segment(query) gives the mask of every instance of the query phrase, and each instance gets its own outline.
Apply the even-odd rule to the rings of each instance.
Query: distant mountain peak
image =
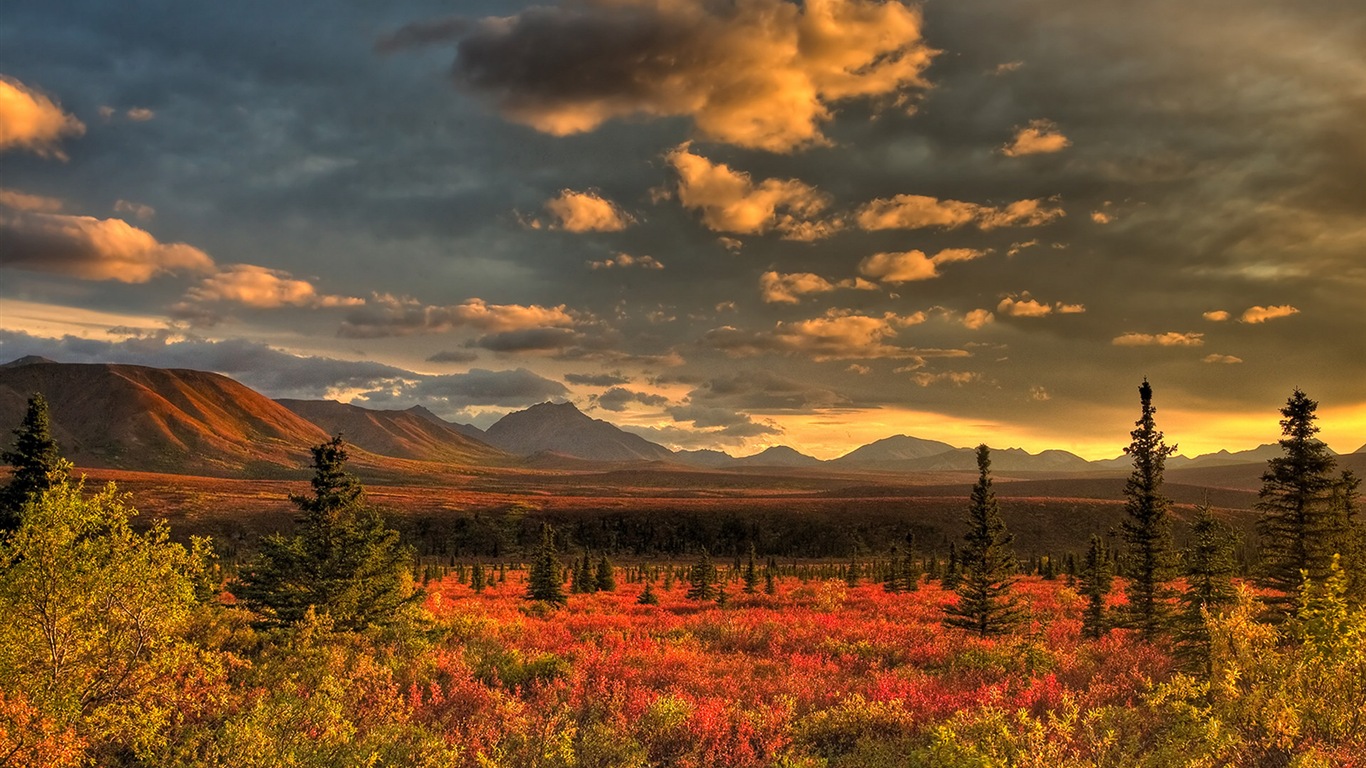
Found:
[[[0,368],[16,368],[30,365],[43,364],[56,364],[56,361],[37,355],[28,355],[11,361],[0,366]]]
[[[511,453],[527,456],[548,451],[575,458],[605,461],[665,461],[674,458],[671,451],[644,438],[627,432],[608,422],[587,416],[571,403],[544,402],[506,415],[484,432],[486,442]]]

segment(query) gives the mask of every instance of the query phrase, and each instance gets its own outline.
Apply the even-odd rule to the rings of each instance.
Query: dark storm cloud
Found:
[[[475,361],[479,357],[477,353],[469,350],[448,350],[438,352],[426,358],[427,362],[462,364]]]
[[[637,403],[650,407],[658,407],[667,405],[669,401],[667,397],[651,393],[628,390],[621,387],[614,387],[592,398],[593,402],[602,409],[615,412],[620,412],[626,410],[627,406],[633,403]]]
[[[534,351],[560,350],[574,345],[582,339],[582,334],[568,328],[536,328],[510,331],[482,336],[472,342],[474,346],[496,352],[512,353]]]
[[[568,395],[568,391],[563,385],[540,376],[526,369],[519,368],[514,370],[495,371],[483,369],[472,369],[465,373],[420,377],[413,382],[394,390],[380,390],[362,394],[356,399],[357,404],[373,407],[391,407],[395,404],[436,402],[441,405],[440,412],[476,406],[521,407]]]
[[[617,374],[585,374],[569,373],[564,375],[564,380],[571,384],[582,386],[608,387],[630,383],[631,378]]]

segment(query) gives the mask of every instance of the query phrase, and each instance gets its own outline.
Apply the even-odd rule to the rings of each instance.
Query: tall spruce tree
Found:
[[[344,441],[339,436],[312,449],[315,473],[311,482],[314,494],[290,496],[303,513],[299,531],[293,535],[275,534],[263,540],[260,553],[240,576],[237,592],[245,604],[260,616],[259,624],[272,627],[302,622],[310,607],[320,614],[327,613],[337,628],[351,631],[394,622],[401,608],[416,599],[409,567],[412,560],[412,550],[400,544],[398,532],[388,527],[376,510],[364,503],[361,483],[344,469],[348,456]]]
[[[1126,519],[1122,522],[1121,531],[1127,547],[1129,578],[1126,623],[1137,630],[1146,639],[1153,639],[1170,627],[1172,610],[1169,602],[1170,592],[1164,584],[1173,576],[1173,548],[1170,529],[1169,501],[1161,492],[1165,461],[1177,448],[1164,443],[1163,433],[1156,429],[1151,385],[1145,378],[1140,387],[1141,416],[1131,434],[1132,441],[1125,451],[1133,460],[1133,470],[1124,487]]]
[[[1324,581],[1329,572],[1333,556],[1341,546],[1347,527],[1347,510],[1334,503],[1334,488],[1342,480],[1332,477],[1336,462],[1326,445],[1315,437],[1319,430],[1315,422],[1318,404],[1297,387],[1281,410],[1283,438],[1279,442],[1284,455],[1269,460],[1255,508],[1261,513],[1258,521],[1261,549],[1261,584],[1279,593],[1267,602],[1284,612],[1292,611],[1304,577],[1316,582]]]
[[[1112,588],[1114,571],[1106,543],[1097,535],[1093,534],[1079,576],[1078,590],[1086,599],[1087,603],[1084,609],[1081,632],[1084,637],[1095,639],[1102,637],[1109,630],[1110,625],[1104,603]]]
[[[1214,518],[1207,500],[1199,506],[1191,527],[1191,543],[1185,552],[1187,589],[1181,598],[1183,609],[1178,618],[1178,653],[1190,666],[1209,675],[1211,637],[1207,628],[1206,615],[1218,612],[1236,602],[1236,591],[1232,581],[1235,570],[1234,557],[1235,536],[1232,530]]]
[[[946,624],[985,636],[1009,633],[1024,620],[1024,611],[1010,593],[1018,565],[1011,548],[1013,537],[1006,529],[991,484],[989,450],[986,445],[979,445],[976,450],[979,478],[972,490],[967,515],[968,530],[964,536],[964,546],[958,554],[961,575],[957,590],[959,599],[956,604],[946,607]]]
[[[541,540],[530,568],[526,598],[535,601],[540,601],[553,605],[563,605],[568,601],[561,587],[562,582],[560,570],[561,566],[555,546],[553,529],[547,524],[542,524]]]
[[[14,468],[11,480],[0,493],[0,535],[17,530],[20,523],[20,513],[25,503],[67,480],[71,466],[61,455],[57,444],[51,435],[48,403],[40,392],[29,397],[25,414],[19,426],[14,430],[15,438],[13,450],[4,451],[0,458]]]

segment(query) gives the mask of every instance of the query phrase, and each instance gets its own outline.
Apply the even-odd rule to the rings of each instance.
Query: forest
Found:
[[[292,497],[296,522],[230,559],[208,537],[177,538],[166,521],[139,521],[135,500],[113,486],[87,487],[52,440],[43,396],[35,394],[3,460],[13,468],[0,509],[0,766],[464,766],[637,768],[647,766],[1353,766],[1366,754],[1366,526],[1360,514],[1360,482],[1317,441],[1316,402],[1296,389],[1282,408],[1281,455],[1266,464],[1250,543],[1203,504],[1176,540],[1162,471],[1173,450],[1158,427],[1147,381],[1126,453],[1132,459],[1121,524],[1073,552],[1019,553],[993,486],[990,449],[978,447],[976,482],[962,504],[957,535],[945,542],[908,519],[838,537],[827,528],[785,530],[779,514],[707,524],[605,517],[589,526],[511,516],[446,530],[433,523],[400,525],[369,502],[340,436],[313,448],[310,489]]]

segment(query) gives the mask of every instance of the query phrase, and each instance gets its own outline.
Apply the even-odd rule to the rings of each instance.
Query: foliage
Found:
[[[1128,549],[1128,598],[1127,623],[1141,632],[1145,638],[1152,639],[1169,627],[1171,620],[1167,599],[1169,592],[1162,587],[1172,575],[1172,549],[1168,509],[1169,501],[1161,492],[1165,462],[1177,447],[1165,445],[1163,433],[1156,429],[1151,385],[1145,378],[1140,387],[1141,416],[1131,434],[1132,441],[1124,452],[1133,458],[1133,470],[1124,487],[1126,518],[1120,527]]]
[[[979,478],[972,490],[967,517],[968,529],[964,537],[964,545],[957,555],[962,574],[957,590],[959,601],[946,607],[946,623],[984,636],[1006,634],[1018,626],[1025,616],[1023,610],[1010,594],[1017,563],[1010,547],[1013,537],[1007,531],[991,487],[989,448],[979,444],[977,451]]]
[[[31,737],[11,747],[43,751],[43,734],[72,733],[108,759],[123,753],[151,757],[172,748],[175,732],[212,700],[203,693],[215,685],[222,672],[215,655],[198,649],[188,637],[197,610],[196,585],[208,544],[197,539],[190,549],[170,541],[164,522],[135,534],[128,522],[136,513],[112,485],[87,498],[83,486],[62,483],[34,497],[22,508],[20,527],[0,548],[0,661],[0,690],[5,691],[5,717],[13,724],[16,717],[37,726]]]
[[[1269,460],[1256,506],[1260,514],[1262,584],[1280,594],[1272,601],[1285,611],[1293,609],[1293,596],[1299,591],[1303,578],[1321,580],[1326,577],[1333,554],[1338,551],[1346,525],[1346,511],[1333,504],[1334,479],[1331,475],[1336,462],[1326,445],[1316,439],[1319,428],[1316,424],[1317,403],[1296,388],[1281,411],[1282,438],[1279,442],[1284,455]]]
[[[262,626],[285,626],[299,623],[311,609],[329,615],[337,628],[353,631],[400,620],[402,610],[415,599],[410,568],[412,552],[400,543],[398,532],[388,527],[375,509],[365,505],[361,483],[344,470],[348,455],[341,436],[312,448],[315,473],[312,479],[313,494],[290,497],[303,513],[298,534],[276,534],[263,540],[260,555],[242,573],[234,592],[259,615]]]
[[[717,583],[719,579],[717,570],[706,550],[703,550],[697,561],[692,565],[689,571],[689,587],[686,597],[690,600],[703,601],[716,599],[719,594]]]
[[[11,480],[0,492],[0,535],[18,529],[20,522],[20,512],[28,501],[54,486],[65,482],[70,472],[71,464],[62,458],[57,444],[51,435],[47,401],[41,393],[35,393],[28,400],[25,415],[19,427],[14,430],[15,440],[13,449],[0,453],[0,460],[14,468]]]
[[[1192,542],[1185,554],[1187,588],[1181,598],[1183,608],[1178,621],[1178,653],[1191,664],[1208,673],[1211,640],[1207,628],[1207,615],[1221,611],[1235,601],[1236,593],[1232,580],[1235,568],[1233,559],[1234,537],[1232,532],[1214,518],[1207,503],[1197,508],[1197,515],[1191,526]]]
[[[541,543],[531,567],[526,597],[530,600],[540,601],[550,605],[563,605],[568,601],[561,588],[560,564],[554,542],[554,534],[549,525],[542,526]]]
[[[1112,589],[1114,571],[1108,548],[1099,536],[1092,535],[1079,577],[1078,587],[1080,594],[1085,597],[1087,602],[1084,610],[1081,631],[1083,636],[1095,639],[1102,637],[1110,628],[1106,607],[1106,600]]]

